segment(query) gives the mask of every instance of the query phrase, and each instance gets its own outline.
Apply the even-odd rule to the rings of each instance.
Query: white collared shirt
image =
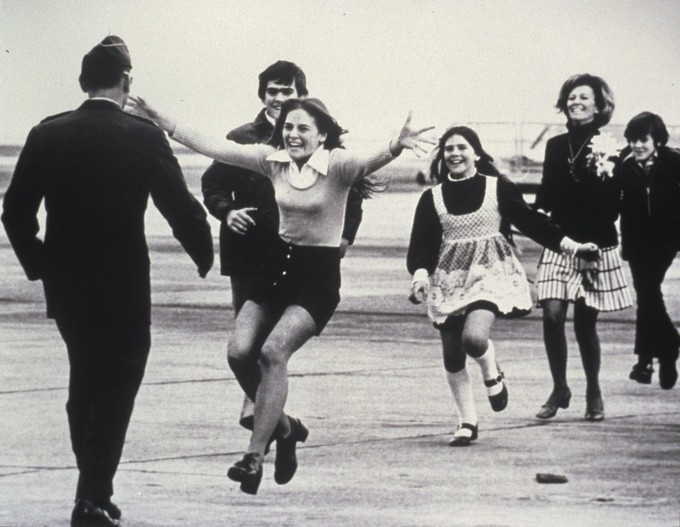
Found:
[[[288,170],[286,176],[288,183],[293,187],[300,190],[306,189],[314,185],[320,176],[327,176],[330,156],[328,151],[320,146],[300,169],[297,164],[290,156],[286,150],[278,150],[266,158],[267,160],[279,163],[288,163]]]

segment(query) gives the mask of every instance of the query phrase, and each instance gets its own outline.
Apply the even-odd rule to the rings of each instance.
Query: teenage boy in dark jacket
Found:
[[[680,345],[680,337],[666,309],[661,288],[666,273],[680,248],[680,152],[666,147],[669,135],[662,118],[650,112],[644,112],[631,119],[624,133],[629,146],[624,152],[615,177],[621,191],[620,215],[621,221],[622,255],[629,263],[637,298],[636,334],[634,351],[638,356],[638,362],[631,371],[630,378],[644,384],[651,383],[653,358],[659,358],[659,380],[661,388],[670,389],[675,385],[678,375],[676,367]]]

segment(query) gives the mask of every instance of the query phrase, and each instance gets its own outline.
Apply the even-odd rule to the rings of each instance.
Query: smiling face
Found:
[[[582,85],[574,88],[569,94],[566,103],[568,115],[571,122],[576,125],[584,125],[593,122],[595,116],[598,112],[594,91],[590,86]]]
[[[636,160],[637,161],[642,162],[646,160],[655,153],[657,147],[653,138],[649,133],[645,137],[629,141],[629,145]]]
[[[289,112],[286,117],[282,130],[282,134],[283,142],[288,153],[294,161],[303,161],[307,159],[323,144],[327,137],[325,133],[321,133],[314,118],[300,107]]]
[[[474,175],[476,171],[475,163],[477,156],[474,149],[462,135],[454,134],[445,142],[444,147],[443,159],[452,179],[460,179]]]
[[[279,117],[282,103],[287,100],[293,98],[297,98],[298,94],[295,85],[294,81],[289,84],[286,84],[275,81],[268,81],[264,94],[263,102],[265,106],[266,112],[271,118],[275,120]]]

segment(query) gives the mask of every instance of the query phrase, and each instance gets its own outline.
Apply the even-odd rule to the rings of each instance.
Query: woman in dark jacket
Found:
[[[579,74],[568,78],[561,88],[556,106],[567,116],[567,133],[550,139],[547,143],[541,183],[537,193],[535,206],[549,213],[569,237],[580,243],[593,242],[600,248],[598,261],[590,262],[579,256],[556,253],[546,248],[540,257],[537,284],[538,299],[543,311],[544,340],[553,382],[552,393],[536,415],[540,419],[553,418],[559,408],[568,408],[571,396],[566,376],[567,364],[566,317],[569,303],[574,303],[574,328],[587,381],[585,419],[591,421],[604,420],[604,406],[599,382],[600,346],[596,325],[599,312],[623,309],[633,304],[621,267],[615,223],[618,216],[618,195],[611,177],[598,172],[593,165],[592,141],[599,133],[599,129],[608,123],[614,108],[613,94],[604,79],[588,74]]]
[[[616,172],[615,179],[621,191],[621,230],[623,257],[629,264],[637,297],[636,333],[634,351],[638,359],[630,374],[631,379],[644,384],[651,383],[653,358],[659,358],[659,381],[662,388],[669,389],[674,386],[678,376],[676,365],[680,343],[680,336],[667,312],[661,289],[665,274],[672,263],[680,246],[680,152],[666,147],[669,135],[661,116],[648,112],[644,112],[630,119],[624,134],[629,146],[628,155],[622,154],[622,161]]]

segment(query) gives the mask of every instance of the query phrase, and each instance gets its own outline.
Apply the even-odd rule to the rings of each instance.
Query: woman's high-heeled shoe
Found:
[[[263,475],[262,462],[261,456],[256,453],[248,453],[244,455],[243,459],[237,462],[228,469],[227,476],[232,480],[241,483],[240,489],[244,492],[250,494],[256,495]]]
[[[593,422],[596,421],[600,421],[604,420],[605,416],[604,411],[604,404],[601,396],[594,398],[587,398],[587,402],[585,416],[585,420]]]
[[[566,409],[570,406],[571,393],[569,389],[559,395],[557,395],[553,392],[546,403],[542,405],[539,411],[536,415],[537,418],[542,419],[549,419],[555,416],[559,408]]]

